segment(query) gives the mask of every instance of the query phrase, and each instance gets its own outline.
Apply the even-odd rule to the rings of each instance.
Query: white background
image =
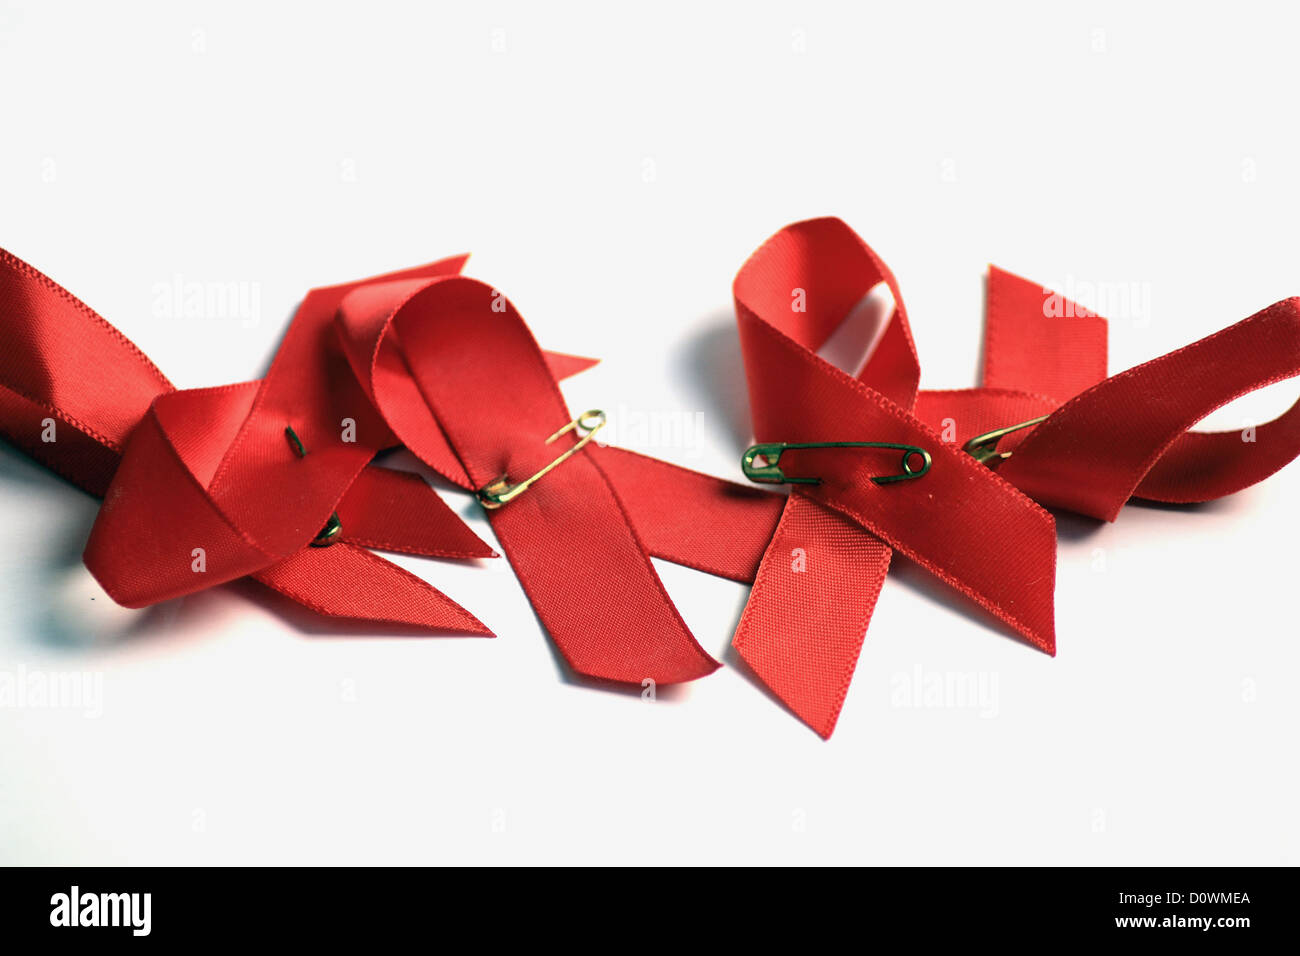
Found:
[[[565,385],[572,408],[605,407],[623,444],[733,479],[747,430],[729,282],[747,254],[782,224],[812,215],[839,214],[887,259],[903,284],[928,387],[975,384],[985,265],[989,261],[1069,292],[1137,290],[1110,327],[1113,372],[1211,333],[1300,288],[1294,16],[1238,3],[1213,11],[1091,3],[1072,12],[1025,5],[595,4],[299,5],[221,3],[0,5],[0,243],[65,285],[135,340],[180,387],[210,385],[260,376],[304,290],[472,249],[471,272],[508,293],[546,347],[599,356],[604,364]],[[1296,466],[1233,498],[1190,510],[1132,506],[1110,527],[1062,517],[1057,593],[1059,656],[1052,660],[954,603],[914,571],[889,576],[835,737],[824,743],[733,667],[651,702],[566,681],[508,567],[396,558],[469,607],[499,639],[376,637],[288,612],[254,584],[225,587],[145,613],[117,612],[93,595],[78,559],[97,504],[6,445],[0,451],[0,672],[102,674],[102,711],[0,707],[0,860],[25,863],[460,862],[1294,863],[1298,859],[1294,538],[1300,490]],[[665,583],[705,649],[723,656],[748,589],[661,563]],[[255,294],[255,315],[187,315],[159,292],[177,279]],[[1223,410],[1210,424],[1231,429],[1273,416],[1295,397],[1286,383]],[[981,701],[910,699],[916,682],[982,681]],[[481,534],[490,533],[466,495],[447,496]],[[675,425],[667,439],[617,422]]]

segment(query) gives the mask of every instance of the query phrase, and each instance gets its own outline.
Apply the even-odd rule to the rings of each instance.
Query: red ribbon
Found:
[[[719,666],[692,637],[649,562],[652,555],[743,580],[751,579],[777,506],[770,496],[612,448],[588,447],[513,501],[489,513],[491,523],[537,613],[573,670],[590,677],[627,682],[675,683],[704,676]],[[572,418],[560,394],[553,369],[513,305],[488,286],[466,277],[394,288],[370,287],[350,295],[338,310],[349,358],[398,437],[432,467],[463,488],[478,489],[504,474],[519,479],[536,473],[566,447],[543,440]],[[696,524],[689,530],[680,523],[693,517]]]
[[[1300,300],[1287,300],[1200,342],[1107,379],[1105,322],[1073,306],[1064,320],[1044,289],[996,269],[990,274],[983,387],[925,392],[901,294],[885,263],[839,220],[822,218],[787,227],[762,246],[736,276],[735,297],[756,433],[763,442],[885,441],[924,447],[934,460],[925,476],[883,486],[869,479],[899,466],[868,449],[793,450],[782,466],[822,480],[784,498],[594,443],[489,517],[537,613],[573,670],[588,677],[638,683],[687,681],[717,668],[681,620],[649,561],[652,556],[755,585],[733,641],[739,653],[782,700],[824,737],[834,728],[893,549],[899,550],[1046,651],[1053,652],[1054,523],[1043,504],[1111,520],[1131,496],[1174,502],[1206,501],[1259,481],[1300,454],[1300,415],[1295,407],[1242,443],[1239,433],[1189,433],[1208,412],[1257,387],[1300,374]],[[540,350],[516,308],[486,284],[459,275],[464,257],[308,293],[264,380],[178,392],[122,334],[37,270],[0,251],[0,433],[105,502],[87,544],[86,563],[112,597],[130,607],[154,603],[248,575],[324,614],[468,633],[489,633],[472,614],[369,548],[462,559],[492,554],[419,477],[375,465],[377,452],[401,444],[453,484],[472,491],[502,476],[526,478],[577,441],[571,434],[548,446],[543,440],[571,419],[556,383],[592,361]],[[881,281],[894,293],[895,312],[859,375],[847,375],[815,354],[860,300]],[[1044,415],[1046,421],[1002,440],[1012,455],[994,471],[960,448],[972,435]],[[310,546],[335,514],[344,529],[336,544]]]
[[[401,443],[448,480],[472,490],[501,475],[528,476],[565,447],[543,441],[570,418],[556,383],[592,361],[540,350],[517,311],[489,286],[459,275],[465,257],[311,292],[304,299],[264,380],[213,388],[178,391],[122,334],[47,277],[9,254],[0,254],[0,433],[103,501],[84,554],[87,565],[112,598],[130,607],[152,604],[249,575],[322,614],[476,634],[491,633],[471,613],[369,548],[461,559],[493,555],[419,476],[374,465],[376,452]],[[780,508],[780,498],[624,451],[591,446],[492,516],[493,525],[544,624],[575,671],[594,678],[671,683],[704,675],[717,667],[686,628],[649,562],[652,555],[743,581],[751,580]],[[309,546],[336,512],[343,531],[329,547]]]
[[[1229,494],[1264,478],[1300,454],[1300,404],[1256,431],[1254,442],[1243,442],[1240,432],[1190,433],[1188,429],[1211,411],[1254,389],[1300,374],[1300,299],[1287,299],[1207,339],[1106,379],[1106,323],[1076,306],[1054,310],[1052,292],[997,269],[989,275],[983,388],[955,391],[918,391],[919,365],[900,289],[884,262],[839,219],[799,222],[776,233],[746,262],[735,279],[734,293],[756,436],[763,442],[883,441],[917,445],[930,451],[934,464],[924,477],[878,486],[870,477],[897,470],[897,454],[854,449],[790,450],[780,463],[792,473],[822,478],[821,484],[795,488],[761,564],[733,644],[759,677],[821,736],[829,736],[838,717],[893,550],[898,550],[1049,653],[1054,653],[1055,524],[1044,504],[1112,521],[1130,496],[1169,502],[1202,501]],[[882,281],[894,296],[895,312],[859,375],[848,375],[815,354],[864,296]],[[1044,423],[1005,437],[999,449],[1014,453],[995,470],[979,463],[961,445],[979,434],[1050,413]]]

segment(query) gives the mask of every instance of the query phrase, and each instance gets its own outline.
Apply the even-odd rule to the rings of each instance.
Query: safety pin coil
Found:
[[[900,465],[901,471],[890,475],[872,476],[871,480],[878,485],[920,478],[930,470],[932,463],[931,454],[923,448],[908,444],[881,442],[817,442],[801,443],[775,442],[756,444],[747,449],[742,458],[742,469],[749,480],[761,483],[819,484],[822,480],[817,477],[787,476],[779,466],[779,460],[784,451],[806,449],[847,448],[869,448],[899,450],[903,453]],[[913,456],[919,456],[921,463],[919,467],[912,467]],[[757,457],[762,457],[766,461],[765,465],[754,464]]]
[[[496,509],[516,498],[544,476],[584,448],[599,429],[606,425],[606,414],[600,410],[588,410],[562,427],[545,440],[545,444],[551,444],[566,433],[580,429],[586,433],[572,446],[536,473],[520,482],[512,484],[507,475],[503,475],[479,489],[476,496],[486,509]]]

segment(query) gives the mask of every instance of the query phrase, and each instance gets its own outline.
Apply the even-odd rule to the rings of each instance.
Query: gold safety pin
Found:
[[[902,452],[901,471],[895,474],[871,477],[871,481],[877,484],[884,484],[920,478],[930,470],[932,463],[931,454],[923,448],[908,444],[877,442],[827,442],[793,443],[778,442],[756,444],[747,449],[742,458],[742,470],[749,480],[761,483],[820,484],[821,478],[814,477],[786,476],[779,466],[779,458],[787,450],[835,448],[872,448],[897,450]],[[921,458],[920,468],[913,468],[911,458],[915,455]],[[756,465],[754,459],[760,456],[766,461],[766,465]]]
[[[971,438],[963,446],[963,450],[973,456],[979,463],[988,465],[996,461],[1006,460],[1012,456],[1012,452],[998,452],[997,445],[1002,438],[1011,433],[1040,424],[1047,419],[1047,414],[1020,423],[993,430]]]
[[[335,511],[330,517],[325,526],[309,544],[313,547],[326,547],[338,540],[342,532],[342,526],[338,515]],[[285,435],[299,458],[306,457],[307,451],[301,440],[296,434],[292,427],[286,426]]]
[[[477,497],[486,509],[496,509],[516,498],[544,476],[584,448],[598,430],[606,425],[606,414],[600,410],[588,410],[568,423],[546,439],[545,444],[551,444],[564,434],[580,429],[586,432],[576,443],[532,476],[516,484],[511,484],[507,475],[503,475],[478,490]]]

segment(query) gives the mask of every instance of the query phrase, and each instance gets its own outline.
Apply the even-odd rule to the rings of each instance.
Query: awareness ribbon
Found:
[[[593,362],[540,350],[515,308],[488,285],[459,275],[465,257],[310,292],[298,309],[265,379],[215,388],[176,390],[133,344],[71,294],[18,258],[0,251],[0,434],[104,501],[87,542],[84,561],[112,598],[127,606],[145,606],[248,575],[321,614],[473,634],[491,634],[476,617],[418,578],[367,549],[469,559],[494,555],[419,476],[375,465],[375,453],[400,443],[449,481],[471,490],[501,475],[530,475],[560,448],[543,440],[569,417],[555,382]],[[493,525],[543,622],[575,671],[593,678],[670,683],[701,676],[717,667],[686,628],[649,562],[652,555],[743,581],[750,581],[780,509],[780,498],[618,449],[591,447],[492,516]]]
[[[927,470],[904,464],[907,480],[872,481],[897,462],[897,451],[827,447],[791,448],[781,456],[780,469],[821,481],[794,486],[763,560],[732,644],[753,670],[797,715],[825,738],[834,729],[893,550],[897,550],[1010,626],[1037,648],[1054,654],[1055,527],[1047,505],[1111,521],[1131,496],[1170,503],[1215,499],[1264,479],[1300,454],[1300,403],[1244,440],[1241,432],[1193,433],[1188,430],[1211,411],[1248,392],[1300,373],[1300,299],[1286,299],[1212,336],[1107,379],[1105,321],[1032,283],[994,268],[989,275],[982,388],[946,391],[918,390],[919,364],[900,290],[885,263],[841,220],[825,217],[792,224],[774,235],[748,259],[735,278],[734,294],[755,433],[759,442],[809,444],[875,441],[923,448],[933,459]],[[859,374],[849,375],[816,354],[852,310],[882,281],[893,295],[894,312]]]
[[[377,452],[402,444],[446,480],[470,491],[539,474],[560,456],[564,463],[516,499],[489,511],[490,521],[535,609],[572,670],[586,677],[636,683],[689,681],[718,667],[690,634],[649,561],[653,556],[754,586],[732,643],[760,679],[823,737],[834,728],[893,549],[899,550],[1047,652],[1053,652],[1054,523],[1043,504],[1111,520],[1131,496],[1176,503],[1209,500],[1258,482],[1300,453],[1298,408],[1258,428],[1248,448],[1238,433],[1190,433],[1188,429],[1215,408],[1253,389],[1300,374],[1300,300],[1285,300],[1214,336],[1107,379],[1105,321],[1072,305],[1062,320],[1050,292],[995,268],[989,278],[983,387],[951,391],[919,390],[919,364],[898,285],[884,263],[839,219],[792,224],[767,241],[742,268],[733,287],[756,435],[761,441],[803,444],[881,441],[925,450],[926,466],[882,485],[877,449],[791,448],[782,467],[818,478],[785,498],[577,438],[556,383],[592,361],[540,350],[515,307],[488,285],[460,275],[464,257],[308,293],[264,380],[179,392],[121,333],[40,272],[0,250],[0,434],[104,501],[87,545],[85,562],[113,598],[129,606],[147,605],[248,575],[322,614],[456,632],[489,634],[473,614],[368,548],[465,559],[493,554],[418,476],[376,465]],[[883,281],[896,307],[861,372],[849,376],[815,354],[862,298]],[[795,575],[789,556],[802,548],[817,586]]]

